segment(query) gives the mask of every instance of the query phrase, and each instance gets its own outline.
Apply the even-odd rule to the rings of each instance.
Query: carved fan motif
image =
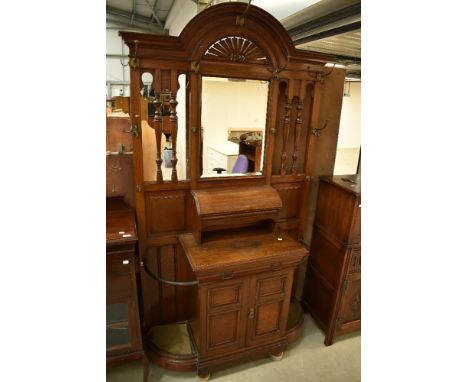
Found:
[[[268,60],[264,52],[253,42],[243,37],[235,36],[228,36],[218,40],[209,47],[205,52],[205,56],[229,60],[233,62],[268,65]]]

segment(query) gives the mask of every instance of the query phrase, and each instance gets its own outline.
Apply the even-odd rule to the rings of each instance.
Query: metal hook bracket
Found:
[[[246,8],[242,14],[237,16],[236,15],[236,19],[235,24],[242,27],[243,26],[244,26],[245,19],[244,16],[247,12],[250,6],[250,4],[252,0],[249,0],[249,1]]]
[[[311,134],[316,135],[314,136],[318,137],[320,136],[320,132],[324,130],[327,126],[329,121],[329,119],[326,119],[324,124],[323,127],[319,128],[312,128],[311,130]]]
[[[329,76],[333,71],[335,69],[336,63],[334,63],[332,68],[326,73],[318,73],[317,76],[317,80],[321,83],[323,83],[325,78]]]
[[[136,40],[134,41],[135,45],[135,52],[133,56],[129,56],[129,58],[127,64],[124,64],[120,58],[120,61],[121,65],[125,67],[125,66],[129,66],[134,70],[138,68],[139,68],[139,59],[137,58],[138,40]]]
[[[278,79],[280,78],[279,73],[286,69],[287,65],[288,66],[290,59],[290,55],[287,56],[287,60],[285,64],[285,65],[275,68],[272,70],[273,78]]]
[[[200,64],[199,62],[193,61],[191,63],[191,71],[195,73],[198,73],[199,72]]]

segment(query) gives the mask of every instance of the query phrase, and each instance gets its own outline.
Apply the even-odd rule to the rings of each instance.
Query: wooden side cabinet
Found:
[[[281,355],[288,345],[286,334],[287,324],[294,271],[307,254],[306,250],[285,234],[280,242],[275,234],[263,233],[246,237],[223,237],[217,240],[199,245],[192,234],[181,234],[179,238],[198,281],[198,294],[197,315],[191,323],[192,338],[198,354],[197,368],[199,376],[204,377],[217,370],[250,360],[271,355]]]
[[[199,339],[200,352],[205,356],[229,353],[247,347],[263,344],[267,341],[275,340],[285,335],[289,305],[289,300],[286,296],[290,296],[293,270],[286,272],[261,274],[230,281],[213,282],[200,285],[199,293],[203,315],[200,315],[201,325],[207,328],[206,332]]]
[[[314,225],[314,229],[309,258],[303,296],[303,303],[305,307],[325,333],[325,345],[332,345],[334,336],[360,329],[361,305],[361,258],[360,233],[361,211],[360,175],[344,175],[343,176],[321,177]]]
[[[129,206],[124,203],[122,198],[107,198],[106,247],[106,361],[108,368],[125,362],[140,359],[144,360],[144,381],[146,382],[148,377],[148,362],[143,350],[138,306],[136,273],[138,268],[138,258],[135,251],[137,240],[135,222],[132,211]]]

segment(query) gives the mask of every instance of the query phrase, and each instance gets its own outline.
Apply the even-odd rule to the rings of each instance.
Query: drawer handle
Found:
[[[249,313],[248,319],[249,317],[249,319],[253,319],[255,314],[255,312],[254,308],[250,308]]]
[[[124,265],[128,265],[129,264],[129,260],[125,259],[127,260],[123,260],[122,263]]]
[[[221,275],[221,277],[223,280],[227,280],[232,278],[234,277],[234,273],[232,272],[228,273],[224,273],[224,271]]]
[[[281,263],[274,263],[272,264],[271,265],[271,269],[274,270],[279,270],[281,267]]]

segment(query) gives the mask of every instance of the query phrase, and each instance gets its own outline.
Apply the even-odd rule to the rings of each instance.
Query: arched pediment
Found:
[[[253,63],[277,66],[287,61],[288,56],[294,54],[295,50],[289,35],[281,24],[271,15],[262,9],[252,5],[248,6],[244,3],[223,3],[208,8],[193,18],[186,26],[180,35],[180,39],[187,52],[194,52],[191,58],[195,60],[206,59],[224,59],[228,61]]]

